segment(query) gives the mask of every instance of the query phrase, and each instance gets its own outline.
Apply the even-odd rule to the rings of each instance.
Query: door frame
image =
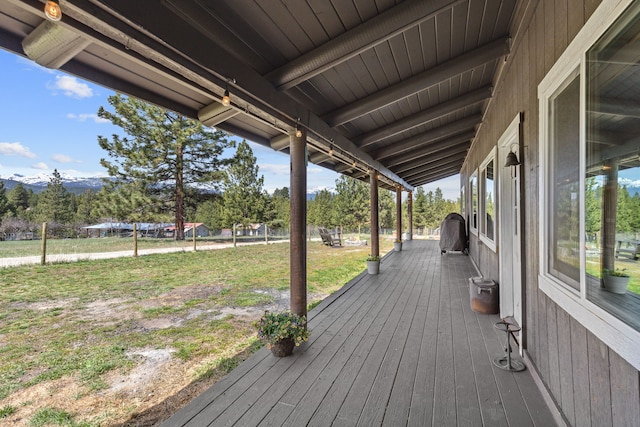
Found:
[[[498,140],[498,166],[500,171],[498,191],[500,203],[499,208],[500,227],[499,242],[500,317],[513,316],[523,330],[522,337],[525,329],[525,310],[524,306],[525,296],[523,269],[523,222],[522,193],[523,189],[522,176],[523,147],[522,142],[522,124],[523,114],[519,113],[512,121]],[[507,153],[514,150],[520,161],[520,166],[501,167],[506,160]],[[514,205],[517,213],[512,216]],[[520,353],[524,347],[521,342]]]

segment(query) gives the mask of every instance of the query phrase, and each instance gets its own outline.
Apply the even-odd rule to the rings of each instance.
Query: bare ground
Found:
[[[57,408],[73,414],[76,421],[90,420],[92,425],[111,426],[154,426],[166,419],[221,378],[226,372],[222,370],[203,380],[195,380],[198,371],[214,361],[206,357],[187,361],[174,357],[172,349],[160,349],[142,348],[130,351],[128,355],[134,362],[134,368],[125,374],[114,372],[107,374],[106,380],[109,387],[97,392],[90,392],[74,378],[68,377],[35,385],[19,391],[0,401],[0,409],[9,406],[16,408],[16,412],[0,421],[1,426],[28,426],[33,415],[42,407]],[[149,330],[166,328],[179,325],[189,317],[204,315],[201,311],[190,312],[186,318],[168,315],[152,319],[143,319],[138,308],[142,304],[147,308],[178,305],[195,298],[206,298],[213,293],[220,292],[220,288],[208,286],[191,286],[177,289],[142,303],[119,299],[104,300],[89,304],[81,311],[74,311],[73,315],[92,321],[99,327],[124,319],[132,320],[135,327]],[[280,309],[288,307],[288,292],[264,290],[276,297],[276,302],[268,307],[224,308],[208,314],[213,318],[234,314],[233,321],[245,325],[258,319],[265,309]],[[73,300],[60,300],[30,305],[30,308],[43,309],[71,307]],[[238,354],[240,361],[249,356],[247,349],[240,349]],[[226,357],[235,356],[232,351]]]

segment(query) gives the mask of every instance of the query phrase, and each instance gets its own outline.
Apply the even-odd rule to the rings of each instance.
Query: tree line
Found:
[[[285,187],[268,194],[264,188],[264,177],[260,175],[256,157],[246,141],[236,142],[221,130],[205,128],[201,123],[134,98],[116,95],[108,98],[111,109],[100,107],[98,115],[122,129],[124,135],[98,136],[98,144],[107,154],[100,162],[110,176],[99,191],[88,190],[78,195],[68,192],[59,173],[55,169],[45,190],[40,195],[19,184],[8,192],[0,181],[0,233],[37,232],[41,223],[47,222],[49,232],[56,237],[75,237],[84,235],[83,227],[100,222],[114,221],[135,222],[170,222],[176,225],[175,239],[184,240],[184,222],[202,222],[213,230],[264,222],[271,229],[287,229],[289,224],[289,189]],[[340,176],[336,181],[336,191],[320,190],[308,203],[307,224],[361,231],[370,225],[369,184],[346,176]],[[447,213],[457,211],[457,202],[444,200],[440,189],[426,193],[420,186],[414,194],[413,214],[414,228],[436,228]],[[381,188],[379,196],[379,219],[381,228],[393,229],[395,225],[395,195]],[[406,205],[403,210],[404,224],[408,223]]]

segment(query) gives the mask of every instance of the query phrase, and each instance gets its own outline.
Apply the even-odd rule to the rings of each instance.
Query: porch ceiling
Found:
[[[3,0],[0,4],[0,46],[41,63],[174,110],[250,140],[283,151],[288,151],[288,134],[298,126],[307,130],[310,162],[365,180],[370,169],[379,170],[383,187],[391,188],[398,184],[408,189],[458,173],[492,93],[492,86],[509,51],[509,29],[518,12],[513,0],[316,0],[312,1],[258,0],[163,0],[155,3],[124,0],[62,0],[63,20],[55,25],[44,20],[41,0]],[[227,87],[233,104],[226,108],[219,102]]]

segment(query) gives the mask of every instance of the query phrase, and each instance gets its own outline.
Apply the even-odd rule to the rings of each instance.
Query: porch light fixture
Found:
[[[230,96],[228,88],[226,89],[225,90],[222,99],[222,105],[226,106],[226,107],[230,106],[231,103]]]
[[[51,21],[55,21],[56,22],[61,20],[62,16],[61,7],[60,9],[59,0],[48,0],[45,5],[44,10],[45,17]]]
[[[510,148],[510,152],[507,154],[505,167],[507,167],[516,166],[520,164],[520,162],[517,157],[516,153],[511,150],[512,145]]]
[[[333,147],[333,145],[330,145],[330,147],[328,153],[331,156],[333,156],[334,152]]]
[[[295,135],[297,138],[301,138],[303,136],[302,129],[301,131],[297,125],[296,127]]]

